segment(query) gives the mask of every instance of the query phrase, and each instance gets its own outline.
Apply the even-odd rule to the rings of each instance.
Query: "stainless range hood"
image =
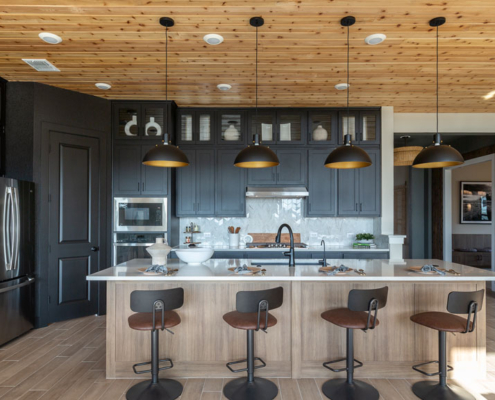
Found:
[[[292,187],[247,187],[246,193],[246,197],[255,198],[303,198],[308,197],[309,194],[307,189],[302,186],[296,186]]]

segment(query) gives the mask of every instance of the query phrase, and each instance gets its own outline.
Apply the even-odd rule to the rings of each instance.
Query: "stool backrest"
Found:
[[[131,293],[131,297],[130,306],[132,311],[137,312],[154,312],[154,303],[158,300],[163,301],[164,307],[164,311],[168,311],[180,308],[184,302],[184,292],[183,288],[173,288],[175,289],[159,290],[136,290]]]
[[[480,311],[482,309],[484,294],[484,290],[482,289],[478,291],[466,292],[451,292],[448,297],[447,309],[449,313],[458,314],[469,314],[475,310],[470,310],[472,304],[475,303],[477,304],[477,310],[475,311]]]
[[[254,291],[243,291],[237,292],[236,299],[236,311],[243,313],[253,313],[259,311],[260,302],[264,301],[268,302],[268,308],[271,310],[281,307],[283,303],[283,288],[281,287],[271,289]]]
[[[378,309],[384,308],[387,302],[388,292],[388,287],[382,287],[384,288],[372,289],[354,289],[349,292],[348,301],[348,308],[353,311],[370,311],[370,304],[374,299],[377,303],[377,307],[373,306],[373,310]]]

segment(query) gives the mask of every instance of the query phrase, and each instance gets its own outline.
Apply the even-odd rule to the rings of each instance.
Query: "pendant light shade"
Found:
[[[362,149],[353,145],[349,131],[349,94],[350,90],[349,73],[349,51],[350,47],[349,36],[349,27],[355,24],[355,18],[352,16],[348,16],[341,19],[341,26],[347,27],[347,109],[347,132],[344,139],[344,145],[335,149],[330,153],[325,162],[325,167],[335,169],[355,169],[367,167],[372,165],[371,157]]]
[[[157,145],[146,153],[141,163],[148,166],[161,167],[170,167],[174,168],[188,166],[189,162],[186,155],[177,147],[169,143],[169,136],[167,132],[168,114],[168,110],[166,107],[166,116],[164,126],[164,136],[162,144]],[[166,102],[168,99],[168,28],[174,26],[174,20],[167,17],[162,17],[160,20],[160,24],[166,28],[166,74],[165,78],[166,94]]]
[[[256,131],[254,138],[254,146],[249,146],[241,151],[237,156],[234,162],[234,166],[242,168],[265,168],[278,166],[280,163],[276,153],[267,147],[262,145],[258,132]],[[256,28],[256,120],[257,122],[258,110],[258,27],[265,25],[262,17],[254,17],[250,19],[250,25]]]
[[[436,108],[436,133],[433,138],[433,145],[423,149],[416,157],[413,163],[413,168],[420,168],[424,169],[429,168],[443,168],[460,165],[464,163],[464,160],[461,154],[455,149],[447,145],[443,145],[439,131],[438,125],[439,115],[439,80],[438,76],[439,66],[438,61],[439,57],[438,52],[438,41],[439,37],[438,32],[438,27],[443,25],[447,20],[443,17],[438,17],[430,20],[429,25],[432,27],[436,27],[437,32],[436,43],[436,78],[437,82],[436,91],[436,99],[437,103]]]
[[[336,169],[355,169],[367,167],[373,164],[368,154],[362,149],[351,144],[350,139],[350,135],[346,135],[346,144],[332,151],[325,161],[325,167]]]

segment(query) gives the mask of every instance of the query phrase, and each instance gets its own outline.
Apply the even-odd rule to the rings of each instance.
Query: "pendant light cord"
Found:
[[[439,132],[439,50],[439,28],[437,24],[437,28],[436,49],[436,83],[437,111],[436,119],[437,131],[437,135]]]
[[[349,94],[350,90],[349,75],[349,48],[350,50],[349,33],[350,28],[348,24],[347,29],[347,135],[349,135],[350,116],[348,115],[350,114],[349,109]]]
[[[167,104],[168,98],[168,26],[166,26],[166,69],[165,79],[166,97],[166,102]],[[165,105],[165,118],[164,131],[163,142],[164,144],[168,144],[168,131],[167,127],[168,123],[168,104]]]
[[[256,118],[256,122],[258,125],[258,71],[258,26],[256,26],[256,48],[255,55],[256,53],[255,62],[255,98]],[[258,127],[256,124],[255,135],[255,144],[259,144],[260,140],[258,135]]]

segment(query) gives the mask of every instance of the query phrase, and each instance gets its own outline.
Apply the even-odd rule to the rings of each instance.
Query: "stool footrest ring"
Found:
[[[330,367],[329,364],[333,364],[339,362],[348,360],[345,358],[341,358],[339,359],[334,360],[324,363],[323,362],[323,366],[333,372],[338,372],[347,371],[347,367],[336,369]],[[356,364],[354,365],[354,369],[358,368],[363,366],[363,363],[357,360],[357,359],[353,359]]]
[[[424,371],[419,368],[420,367],[431,364],[439,364],[439,361],[431,361],[427,362],[419,364],[412,366],[413,369],[418,372],[422,373],[423,375],[430,376],[435,376],[440,375],[440,371],[432,373],[428,373]],[[453,370],[453,367],[449,365],[447,365],[447,372],[449,372]]]
[[[146,362],[134,364],[132,368],[133,368],[135,374],[139,374],[150,373],[153,371],[151,370],[152,369],[139,371],[135,368],[146,365],[151,365],[151,360],[150,362]],[[173,363],[171,359],[167,358],[168,359],[163,359],[159,360],[159,364],[167,362],[169,365],[159,368],[158,371],[168,370],[169,369],[173,368]]]
[[[243,360],[236,361],[227,363],[226,365],[227,367],[230,371],[235,373],[244,372],[248,371],[248,368],[241,369],[235,370],[232,367],[231,369],[231,365],[233,365],[247,362],[247,359],[243,359]],[[258,369],[266,367],[266,363],[260,358],[258,357],[254,357],[254,361],[258,361],[261,362],[261,365],[258,365],[254,367],[254,369]]]

